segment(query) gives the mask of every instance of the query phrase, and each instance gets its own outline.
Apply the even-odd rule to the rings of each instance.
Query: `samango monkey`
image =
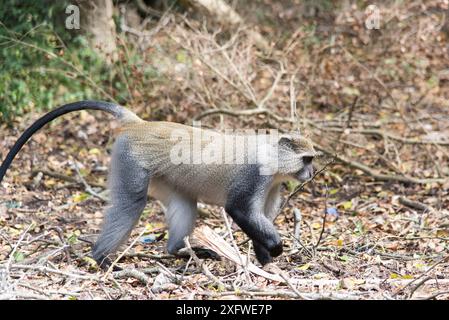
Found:
[[[0,168],[0,183],[15,156],[33,134],[50,121],[69,112],[88,109],[108,112],[120,121],[121,128],[113,147],[108,182],[110,193],[110,205],[107,209],[101,233],[92,250],[93,257],[102,268],[110,265],[109,255],[115,252],[128,238],[146,205],[148,192],[164,204],[169,233],[167,251],[171,254],[175,254],[184,247],[184,238],[193,231],[197,215],[197,201],[224,207],[226,211],[253,242],[256,256],[259,262],[264,265],[272,261],[272,257],[279,256],[283,251],[281,238],[273,224],[281,203],[281,183],[289,179],[306,180],[312,177],[313,171],[312,161],[316,154],[311,142],[305,137],[278,136],[276,142],[263,144],[265,149],[275,147],[277,152],[268,157],[268,165],[257,161],[239,161],[220,163],[207,163],[199,161],[181,162],[176,159],[179,137],[208,134],[222,142],[221,147],[229,145],[229,138],[236,140],[238,136],[220,133],[170,122],[148,122],[141,119],[128,109],[112,103],[93,101],[82,101],[64,105],[48,113],[35,122],[21,135],[7,155]],[[245,160],[254,157],[258,152],[250,142],[243,145],[246,152]],[[193,158],[208,146],[202,142],[198,151],[193,150]],[[268,166],[271,171],[263,173],[262,166]],[[172,138],[177,131],[177,139]]]

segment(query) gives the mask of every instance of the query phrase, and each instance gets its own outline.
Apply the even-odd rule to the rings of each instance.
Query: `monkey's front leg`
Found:
[[[256,248],[255,245],[256,256],[261,264],[265,264],[269,262],[266,257],[266,253],[269,253],[270,257],[275,257],[280,255],[283,250],[282,245],[282,241],[272,222],[263,214],[263,211],[256,210],[251,202],[235,202],[227,205],[226,207],[226,211],[246,234],[256,243],[261,245],[262,249]],[[263,248],[267,252],[261,252]]]
[[[267,190],[272,186],[273,177],[259,175],[259,168],[255,166],[243,171],[241,176],[234,182],[230,188],[225,208],[226,211],[246,234],[253,240],[255,247],[256,257],[261,264],[265,264],[271,261],[271,257],[279,256],[283,251],[281,239],[270,218],[266,217],[265,213],[267,197]],[[278,194],[275,191],[273,195]]]
[[[264,214],[272,223],[279,213],[281,204],[282,203],[281,196],[281,183],[273,185],[266,198],[264,208]],[[253,240],[254,251],[256,255],[258,261],[263,265],[267,264],[272,262],[272,257],[268,251],[268,250],[263,247],[258,241]]]

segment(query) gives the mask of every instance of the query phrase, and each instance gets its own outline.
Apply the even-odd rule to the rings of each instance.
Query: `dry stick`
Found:
[[[341,284],[341,279],[304,279],[294,278],[290,281],[298,287],[322,287],[326,286],[334,288],[338,288]],[[395,279],[369,278],[356,278],[353,280],[362,284],[370,286],[385,284],[405,285],[415,280],[405,279]],[[449,285],[449,279],[432,279],[427,282],[427,284],[440,285]]]
[[[300,233],[301,231],[300,226],[302,218],[301,211],[297,208],[293,208],[294,216],[294,239],[296,240],[294,243],[294,248],[296,248],[301,244],[299,240],[300,238]]]
[[[195,229],[194,236],[197,242],[204,247],[212,250],[221,256],[231,261],[237,265],[241,265],[241,262],[238,256],[238,254],[231,245],[209,227],[207,226],[202,226]],[[258,267],[254,264],[248,261],[248,269],[250,272],[263,277],[270,280],[280,282],[285,282],[279,275],[269,273]]]
[[[70,250],[71,250],[70,245],[68,245],[64,239],[64,236],[63,231],[60,227],[56,226],[53,226],[48,229],[49,231],[52,230],[56,231],[57,234],[63,246],[63,249],[67,258],[67,261],[70,265],[72,260],[71,261]]]
[[[194,120],[199,120],[207,116],[218,114],[224,114],[230,116],[238,117],[243,116],[248,116],[260,114],[263,114],[273,119],[278,122],[285,123],[291,123],[295,122],[291,119],[287,119],[281,116],[279,116],[271,111],[265,108],[259,108],[245,110],[236,110],[236,111],[228,109],[215,109],[206,111],[197,116]]]
[[[300,184],[299,186],[295,188],[295,190],[291,193],[290,194],[281,206],[279,212],[281,212],[286,206],[290,200],[292,198],[300,192],[304,187],[306,185],[310,182],[314,180],[317,175],[318,175],[327,169],[328,166],[334,162],[334,159],[332,159],[323,166],[320,170],[316,171],[312,178],[309,179]]]
[[[409,298],[410,300],[413,296],[413,295],[417,290],[419,288],[424,285],[427,281],[432,279],[432,277],[430,276],[426,276],[428,277],[425,277],[416,284],[410,291],[408,299]]]
[[[397,175],[393,175],[378,173],[377,170],[371,168],[365,165],[355,161],[349,160],[342,156],[338,155],[331,151],[315,143],[315,147],[319,150],[331,156],[333,156],[341,162],[349,166],[360,170],[374,178],[375,180],[384,181],[393,181],[405,183],[425,184],[430,183],[443,183],[449,180],[447,179],[441,179],[437,178],[423,179],[406,176]]]
[[[105,202],[108,202],[108,199],[100,194],[99,194],[93,190],[91,186],[89,185],[81,174],[76,160],[74,163],[75,170],[80,180],[84,187],[86,192],[92,195]]]
[[[442,291],[440,292],[439,292],[428,297],[422,298],[422,300],[430,300],[434,299],[440,295],[447,294],[449,294],[449,291]]]
[[[316,244],[314,245],[313,250],[315,253],[316,251],[316,249],[320,243],[322,239],[324,233],[326,220],[327,216],[327,205],[329,194],[329,192],[327,187],[326,185],[326,189],[325,206],[323,215],[322,228],[319,237]]]
[[[268,92],[265,96],[260,102],[259,104],[259,108],[264,108],[266,102],[270,99],[274,92],[274,91],[282,77],[286,72],[283,64],[281,61],[278,61],[278,62],[280,66],[280,70],[277,75],[271,87]]]
[[[433,144],[431,145],[449,146],[449,141],[431,141],[419,140],[416,138],[404,138],[385,131],[381,129],[368,129],[364,128],[360,129],[356,128],[351,128],[350,131],[352,133],[357,133],[361,134],[370,135],[386,138],[400,142],[404,144],[421,145],[428,145]],[[316,128],[320,130],[331,132],[337,132],[339,133],[349,129],[331,127],[325,127],[317,124],[312,121],[308,120],[307,123]]]
[[[338,139],[338,142],[341,143],[357,148],[362,149],[372,154],[385,163],[391,170],[400,175],[404,175],[405,173],[394,164],[385,156],[381,154],[376,151],[369,148],[365,146],[360,145],[344,139]]]
[[[232,244],[239,257],[240,261],[245,273],[248,282],[250,283],[252,282],[249,273],[248,269],[249,257],[247,259],[245,264],[245,262],[236,243],[235,239],[232,232],[231,226],[227,217],[227,215],[224,209],[222,209],[221,211],[225,222],[226,227],[230,237],[231,241]]]
[[[9,267],[12,269],[34,270],[44,273],[52,273],[74,278],[78,279],[95,281],[99,281],[99,282],[103,281],[103,280],[97,277],[80,274],[64,272],[57,269],[46,267],[42,265],[29,265],[13,264]]]
[[[310,258],[313,258],[314,254],[300,241],[300,239],[295,237],[294,235],[290,234],[289,235],[294,238],[299,245],[306,251]],[[289,254],[293,254],[299,251],[298,249],[294,250]]]
[[[293,74],[290,79],[290,91],[289,89],[290,97],[290,112],[291,112],[290,116],[292,120],[294,120],[298,121],[297,106],[296,96],[294,83],[295,79],[295,74]]]
[[[347,121],[346,126],[347,129],[351,127],[351,122],[353,113],[358,101],[359,97],[360,96],[355,96],[354,100],[350,108]]]
[[[278,274],[285,280],[285,281],[290,288],[295,294],[298,297],[304,300],[308,300],[308,298],[301,294],[297,289],[290,281],[286,275],[282,272]]]
[[[261,107],[260,103],[258,103],[255,94],[254,89],[251,85],[243,76],[235,64],[226,52],[227,51],[221,51],[222,56],[225,58],[234,70],[234,71],[237,75],[240,81],[246,89],[252,100],[253,101],[255,101],[258,107]]]
[[[399,289],[398,291],[393,294],[393,297],[397,296],[399,293],[403,291],[412,284],[416,281],[418,280],[429,273],[432,270],[442,263],[448,260],[449,259],[449,255],[445,257],[441,258],[441,260],[437,262],[427,270],[423,273],[417,278],[413,279],[410,283],[406,284],[403,288]],[[417,290],[419,286],[423,285],[425,282],[426,281],[422,282],[421,284],[421,282],[414,288],[410,295],[410,299],[412,295],[412,294]]]
[[[285,118],[276,114],[271,111],[264,108],[255,108],[257,109],[241,110],[217,109],[207,111],[202,113],[194,119],[200,119],[204,117],[216,114],[223,114],[236,117],[260,114],[264,114],[272,118],[276,121],[283,123],[294,123],[292,119]],[[432,141],[418,140],[415,138],[404,138],[385,131],[380,129],[362,129],[352,128],[349,132],[369,135],[373,135],[398,141],[404,144],[419,144],[426,145],[430,144],[444,146],[449,146],[449,141]],[[336,132],[343,132],[348,129],[340,128],[321,126],[310,120],[304,118],[304,122],[309,125],[323,131]]]
[[[11,251],[5,268],[7,274],[9,274],[10,267],[15,253],[23,240],[25,236],[33,225],[33,223],[32,222],[22,234],[16,244]]]
[[[401,204],[411,208],[414,209],[420,210],[422,211],[431,212],[435,211],[433,208],[422,203],[410,200],[406,198],[401,196],[398,200]]]
[[[413,113],[412,116],[415,120],[425,132],[425,133],[429,135],[430,133],[428,129],[422,124],[421,119],[418,119]],[[441,148],[441,145],[437,143],[439,142],[432,141],[432,144],[440,151],[445,155],[448,157],[449,157],[449,154],[445,149]],[[449,146],[449,143],[448,144]]]
[[[145,285],[149,283],[149,277],[143,272],[136,269],[127,269],[116,272],[114,272],[114,278],[117,279],[131,277],[136,279],[143,283]]]
[[[190,244],[189,239],[188,237],[185,237],[184,240],[187,249],[193,259],[197,265],[201,268],[203,272],[209,279],[215,283],[220,287],[228,289],[231,287],[226,285],[210,272],[210,271],[203,261],[200,260],[193,250]]]
[[[0,301],[3,300],[15,300],[18,298],[22,298],[27,300],[32,299],[43,300],[47,300],[49,299],[47,296],[39,295],[31,293],[18,291],[17,293],[17,291],[13,293],[6,293],[0,294]]]
[[[126,257],[134,257],[152,259],[156,260],[173,259],[180,259],[177,256],[168,254],[148,254],[137,252],[132,252],[124,255]]]
[[[169,34],[170,38],[184,49],[188,51],[197,57],[203,63],[210,69],[229,84],[235,89],[239,92],[247,99],[257,106],[258,102],[252,97],[247,95],[247,93],[243,90],[241,88],[238,84],[235,83],[225,75],[221,72],[214,66],[207,61],[199,54],[189,47],[180,42],[171,35]]]
[[[238,291],[213,292],[205,291],[201,292],[197,292],[198,295],[202,295],[215,298],[219,298],[225,296],[238,296],[261,297],[268,297],[291,298],[298,298],[297,294],[293,292],[284,290],[262,290],[258,291],[242,290],[239,289]],[[303,299],[312,300],[333,299],[340,300],[352,300],[357,299],[364,294],[339,293],[335,292],[330,292],[326,293],[299,293],[305,298]]]
[[[77,184],[84,184],[79,180],[75,178],[56,172],[48,170],[33,170],[32,172],[32,176],[42,173],[42,174],[53,178],[72,183]],[[89,186],[90,185],[94,187],[103,188],[104,190],[105,186],[101,184],[89,182]]]
[[[42,290],[38,288],[36,288],[30,285],[21,283],[17,283],[17,287],[18,286],[28,289],[32,290],[40,294],[47,296],[49,296],[49,293],[44,291],[45,290]]]
[[[107,271],[103,277],[103,279],[107,279],[106,278],[111,272],[116,264],[130,249],[130,248],[134,246],[138,239],[142,237],[146,230],[143,227],[143,230],[141,232],[123,252],[116,258],[110,266]]]

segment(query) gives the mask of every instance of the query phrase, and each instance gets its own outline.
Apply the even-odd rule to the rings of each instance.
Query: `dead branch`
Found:
[[[221,0],[186,0],[187,3],[193,8],[198,11],[203,12],[212,17],[221,24],[231,27],[241,26],[245,24],[243,18],[232,8],[228,4]],[[265,52],[269,51],[270,47],[268,43],[261,34],[256,31],[252,29],[247,28],[246,32],[249,38],[254,41],[254,44],[261,50]]]
[[[251,282],[251,279],[249,275],[248,268],[249,258],[246,259],[246,262],[243,258],[238,248],[238,246],[232,233],[232,230],[231,225],[228,219],[226,211],[223,209],[221,210],[223,218],[225,222],[226,227],[229,234],[230,239],[235,251],[238,254],[241,264],[243,267],[246,277],[249,282]]]
[[[143,228],[143,229],[139,235],[140,236],[137,236],[125,250],[113,261],[106,272],[103,277],[103,279],[106,279],[109,274],[111,273],[114,268],[114,267],[118,262],[134,245],[137,241],[138,239],[142,237],[145,231],[145,228]]]
[[[343,133],[341,132],[352,133],[357,133],[361,134],[377,136],[382,138],[386,138],[397,141],[404,144],[419,145],[432,145],[449,146],[449,141],[432,141],[420,140],[416,138],[404,138],[385,131],[381,129],[372,129],[342,128],[338,128],[332,127],[332,128],[321,126],[316,124],[312,121],[308,120],[307,123],[321,130],[325,131]]]
[[[217,298],[228,296],[237,296],[260,297],[267,297],[290,298],[298,298],[298,295],[294,292],[283,290],[263,290],[257,291],[243,290],[239,289],[238,291],[213,292],[205,291],[196,293],[196,294],[210,297]],[[312,293],[307,293],[301,292],[300,294],[302,299],[309,300],[355,300],[359,299],[364,294],[350,293],[338,293],[334,292]]]
[[[281,206],[280,209],[281,212],[283,210],[290,200],[292,198],[301,191],[304,187],[306,185],[315,179],[316,176],[320,174],[326,170],[328,166],[334,162],[333,158],[332,160],[328,162],[319,170],[314,173],[313,177],[302,183],[298,186],[297,186],[293,192],[289,194],[287,198]]]
[[[42,300],[46,300],[50,299],[46,296],[36,294],[27,292],[19,291],[14,291],[16,292],[8,293],[4,293],[0,294],[0,300],[16,300],[21,298],[27,300],[31,299]]]
[[[299,238],[300,240],[300,236],[301,228],[300,230],[302,217],[301,211],[297,208],[293,208],[294,216],[294,248],[297,249],[300,243]]]
[[[401,196],[398,200],[402,205],[418,210],[426,212],[433,212],[434,210],[433,208],[422,203],[421,202],[413,201]]]
[[[389,181],[405,183],[421,184],[436,183],[443,183],[449,180],[447,179],[439,178],[435,178],[423,179],[411,177],[404,175],[394,175],[384,174],[377,172],[377,170],[371,168],[361,163],[348,159],[329,150],[315,143],[315,147],[326,154],[333,157],[343,163],[353,168],[358,169],[369,175],[376,180],[383,181]]]
[[[128,278],[130,277],[138,280],[145,285],[149,283],[149,277],[143,272],[136,269],[125,269],[120,271],[112,273],[115,279]]]
[[[298,291],[296,287],[294,286],[286,275],[282,273],[279,273],[280,276],[284,279],[287,284],[297,297],[302,299],[304,300],[308,300],[308,298]]]
[[[203,272],[209,279],[215,283],[220,287],[224,288],[228,288],[230,287],[224,284],[224,283],[211,273],[207,266],[200,260],[193,250],[190,244],[189,239],[187,236],[184,240],[187,249],[193,259],[199,268],[201,268]]]
[[[87,182],[81,174],[77,163],[75,160],[74,163],[75,170],[81,182],[85,189],[85,191],[93,196],[94,196],[103,201],[107,203],[108,199],[95,191],[92,188]]]
[[[101,282],[102,280],[99,278],[94,276],[81,274],[79,273],[71,273],[62,271],[52,268],[47,267],[42,265],[30,265],[16,264],[12,264],[9,269],[37,270],[36,271],[44,273],[52,273],[78,279],[89,280]]]
[[[148,259],[160,260],[169,259],[180,259],[177,256],[168,254],[149,254],[138,252],[130,252],[132,253],[127,253],[123,256],[126,257],[134,257]]]
[[[265,108],[254,108],[256,109],[238,110],[234,111],[229,109],[214,109],[206,111],[202,113],[194,118],[195,120],[199,120],[207,116],[218,114],[224,114],[230,116],[238,117],[243,116],[248,116],[260,114],[263,114],[273,119],[278,122],[285,123],[292,123],[293,121],[292,119],[288,119],[277,115],[271,111]]]
[[[325,202],[325,206],[323,214],[322,223],[322,228],[318,239],[317,242],[314,246],[314,252],[321,242],[325,230],[325,226],[326,222],[328,205],[327,206],[329,196],[329,192],[326,185],[326,193]]]

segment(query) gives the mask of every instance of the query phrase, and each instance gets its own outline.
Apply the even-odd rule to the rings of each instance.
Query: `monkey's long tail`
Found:
[[[135,122],[142,121],[139,117],[129,110],[117,104],[99,101],[93,101],[85,100],[64,105],[53,110],[43,116],[33,123],[18,139],[7,155],[0,167],[0,184],[6,172],[13,160],[26,142],[30,139],[32,135],[40,129],[46,124],[59,117],[70,112],[89,109],[92,110],[101,110],[109,113],[122,122]]]

